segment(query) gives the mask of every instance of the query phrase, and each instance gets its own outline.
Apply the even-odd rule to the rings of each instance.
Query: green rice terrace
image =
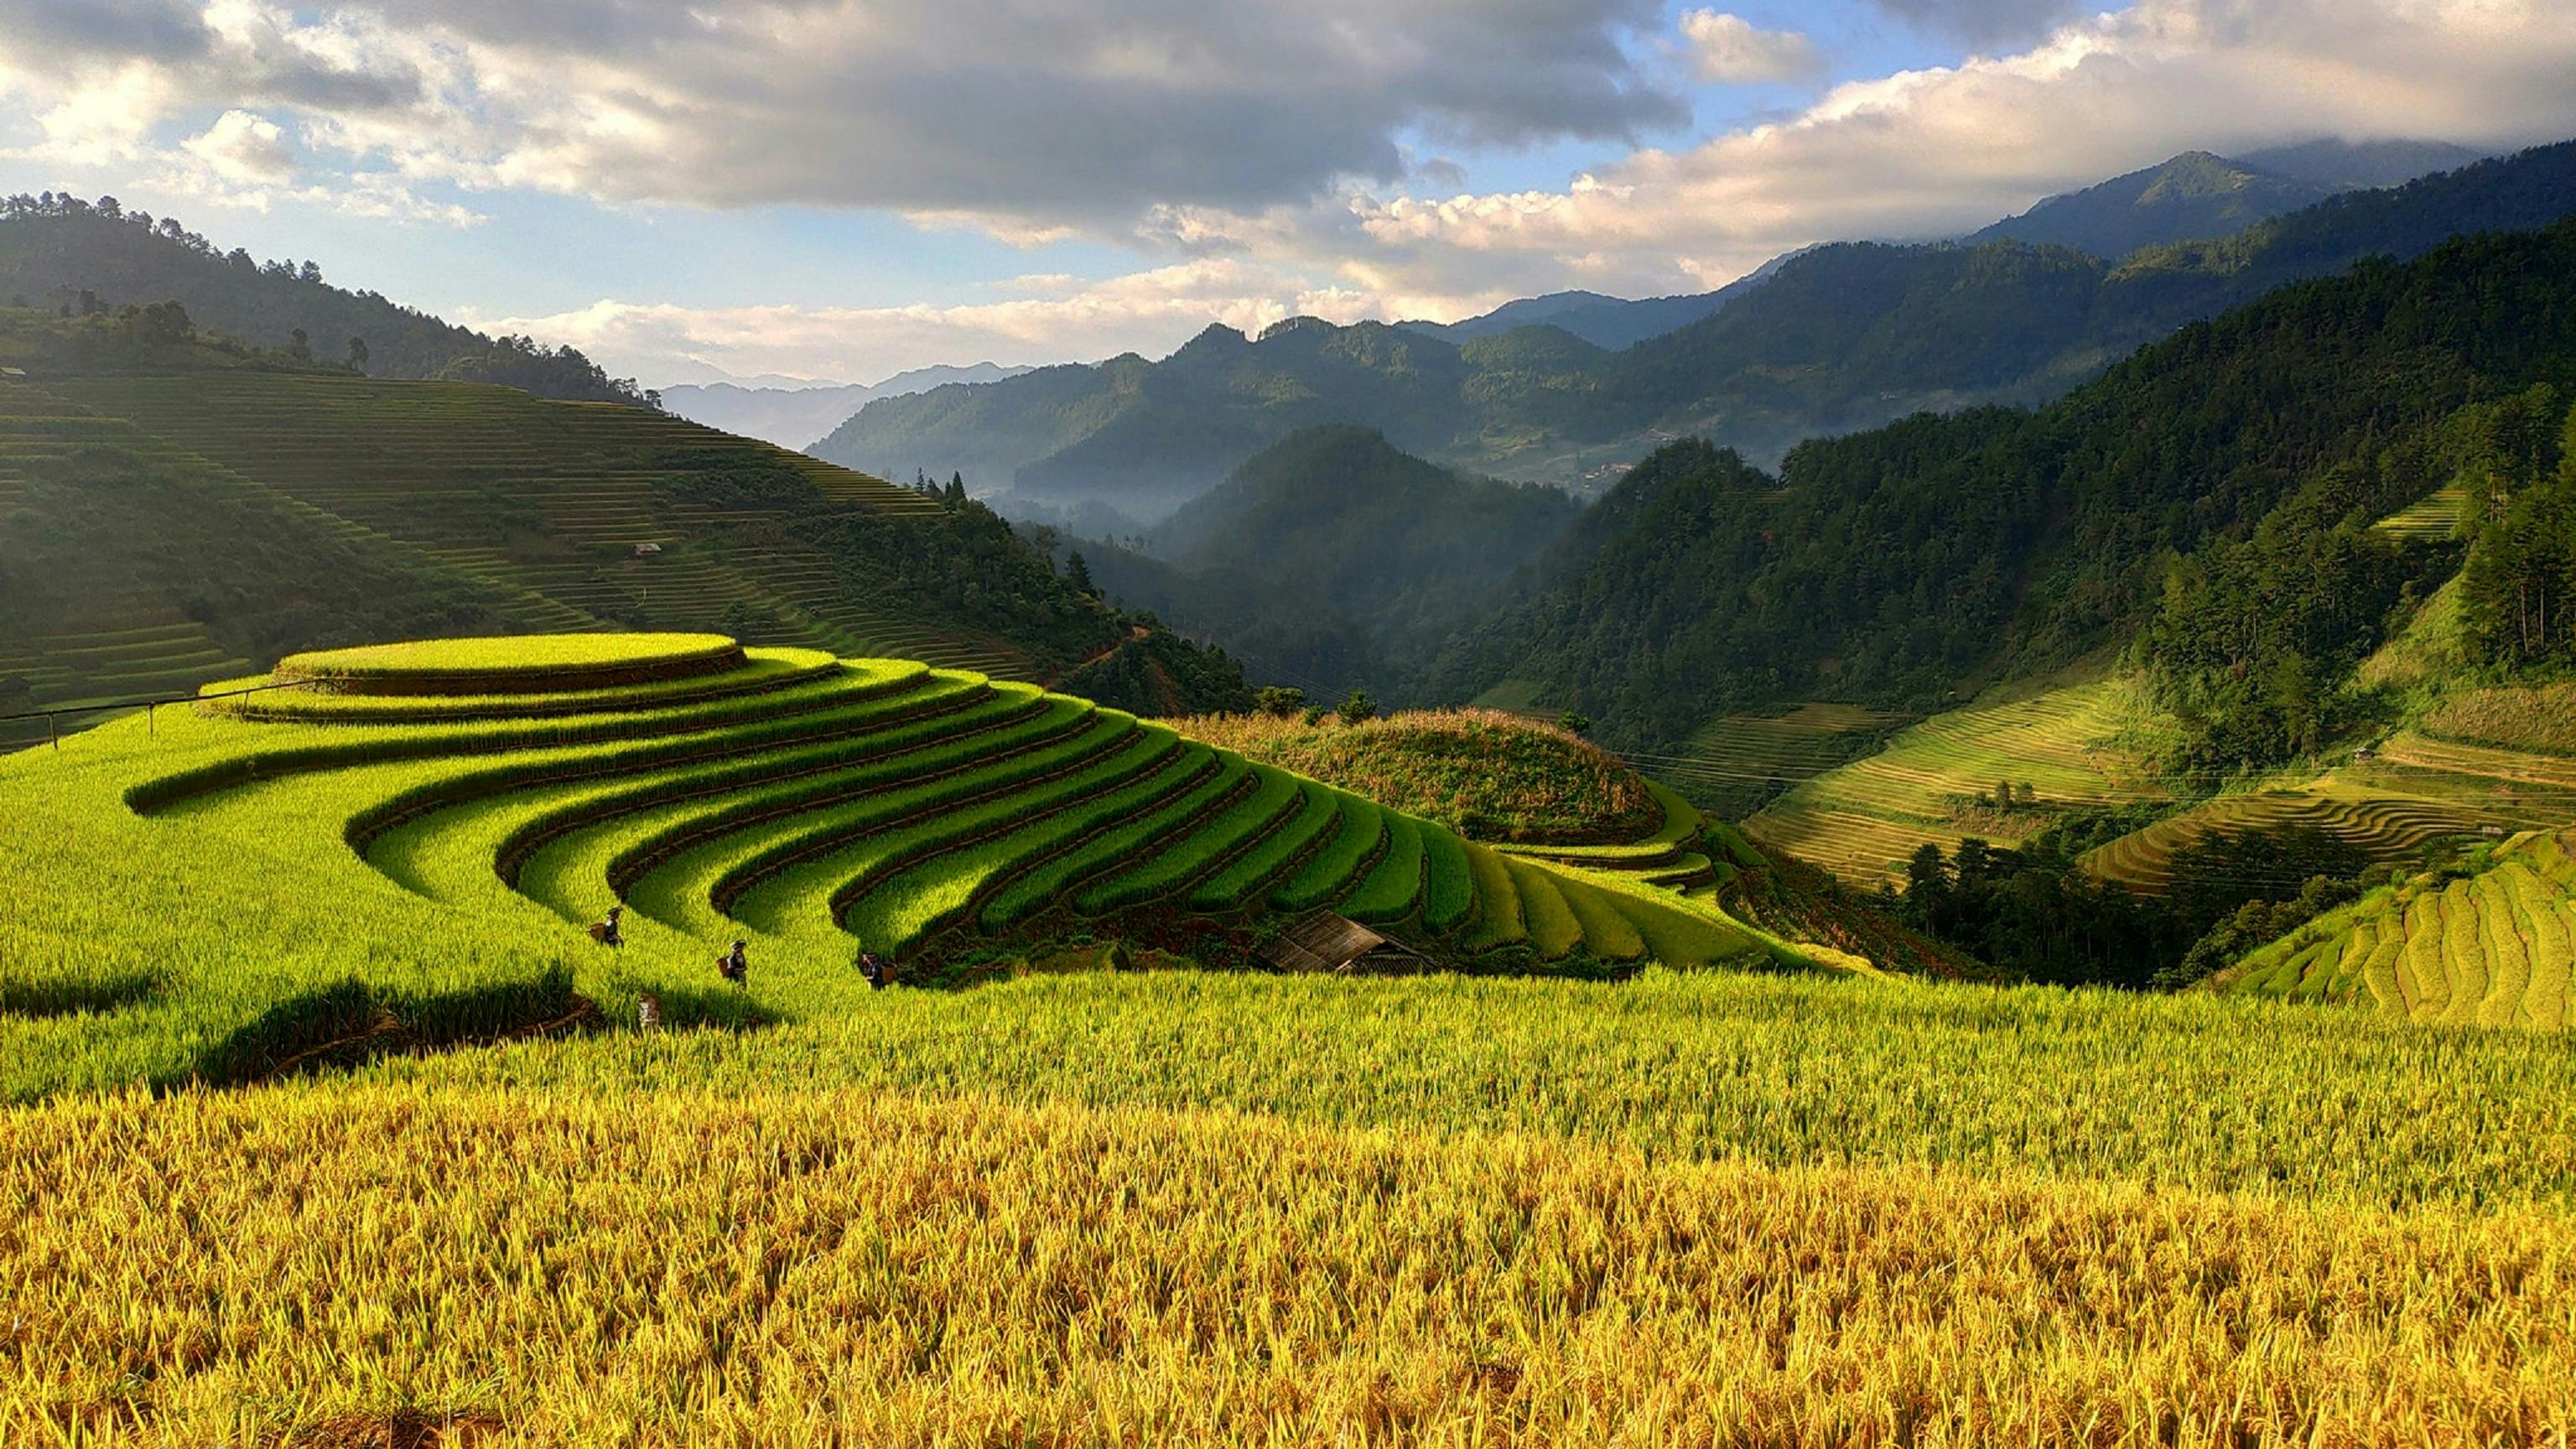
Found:
[[[316,1059],[561,1025],[600,1012],[630,1019],[649,994],[667,1022],[753,1023],[828,1017],[865,992],[856,952],[881,952],[900,982],[961,985],[1044,961],[1094,965],[1126,951],[1249,966],[1328,910],[1387,939],[1377,966],[1601,975],[1641,964],[1869,971],[1833,947],[1793,945],[1658,882],[1705,874],[1697,815],[1679,802],[1635,841],[1491,850],[1434,823],[1083,700],[969,671],[684,635],[452,641],[294,656],[193,709],[166,710],[0,760],[0,800],[14,821],[0,848],[21,895],[0,928],[1,1096],[128,1081],[243,1080]],[[711,964],[735,938],[747,941],[748,983],[730,987]],[[624,944],[611,950],[583,930],[622,903]]]
[[[2359,1003],[2393,1020],[2458,1025],[2557,1027],[2569,1024],[2570,972],[2576,965],[2576,834],[2527,831],[2473,857],[2463,869],[2404,876],[2246,956],[2219,978],[2222,989],[2298,1000]]]

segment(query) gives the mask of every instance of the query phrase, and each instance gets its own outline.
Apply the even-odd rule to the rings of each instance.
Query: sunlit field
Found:
[[[2412,1025],[2258,996],[2141,997],[1921,983],[1739,923],[1654,873],[1709,845],[1678,812],[1631,841],[1512,852],[1086,702],[918,665],[775,651],[653,678],[556,679],[653,660],[613,648],[520,680],[441,679],[449,694],[270,692],[0,760],[0,865],[20,887],[1,929],[0,1443],[285,1444],[2368,1444],[2553,1442],[2576,1416],[2576,1061],[2556,1032]],[[1444,965],[1400,978],[1281,974],[1227,948],[1323,904],[1371,921]],[[854,963],[863,943],[896,958],[898,986],[871,990]],[[750,941],[748,983],[724,982],[712,960],[737,935]],[[629,938],[612,950],[582,927],[622,899]]]

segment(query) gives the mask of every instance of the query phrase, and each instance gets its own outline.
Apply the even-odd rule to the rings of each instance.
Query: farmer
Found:
[[[604,919],[589,926],[588,933],[594,941],[612,948],[621,948],[624,942],[620,923],[623,907],[619,905],[610,907]]]
[[[724,978],[738,987],[744,986],[747,982],[746,940],[736,938],[729,953],[718,958],[719,972]]]
[[[860,953],[859,965],[863,975],[873,990],[883,988],[886,984],[886,967],[876,953],[864,950]]]

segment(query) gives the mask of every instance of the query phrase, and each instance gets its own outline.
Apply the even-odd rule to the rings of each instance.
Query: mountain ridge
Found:
[[[980,495],[1033,495],[1047,512],[1100,503],[1149,524],[1278,437],[1318,422],[1351,422],[1382,429],[1399,447],[1452,467],[1594,491],[1667,437],[1703,432],[1768,461],[1809,437],[1878,426],[1914,411],[2046,402],[2181,326],[2222,312],[2287,281],[2337,272],[2370,255],[2414,256],[2459,232],[2541,227],[2576,208],[2576,143],[2561,143],[2378,191],[2348,192],[2221,237],[2148,247],[2112,262],[2074,249],[2007,240],[1923,244],[1839,243],[1796,255],[1717,313],[1612,353],[1552,326],[1524,327],[1458,344],[1413,328],[1368,322],[1344,329],[1310,319],[1254,339],[1212,329],[1159,363],[1130,355],[1097,365],[1052,368],[980,389],[943,389],[872,403],[813,449],[821,457],[896,476],[961,469]]]
[[[801,450],[821,439],[867,403],[880,397],[901,396],[951,384],[970,386],[1005,380],[1033,370],[1030,366],[997,364],[988,360],[970,364],[938,364],[904,371],[872,384],[819,382],[791,387],[759,385],[749,380],[675,384],[659,389],[664,407],[695,422]]]

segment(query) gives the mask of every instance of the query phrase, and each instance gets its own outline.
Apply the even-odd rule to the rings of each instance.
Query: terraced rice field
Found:
[[[1849,762],[1878,736],[1902,725],[1904,717],[1841,704],[1811,702],[1777,715],[1720,717],[1699,730],[1674,754],[1631,755],[1632,762],[1705,807],[1731,816],[1747,813],[1796,784]]]
[[[432,934],[475,922],[588,948],[577,929],[619,902],[628,907],[626,950],[569,961],[607,974],[586,987],[623,1011],[648,990],[676,1003],[711,996],[713,951],[740,934],[761,966],[748,993],[707,1010],[805,1016],[848,998],[861,945],[925,973],[991,944],[1092,933],[1251,952],[1265,923],[1330,908],[1370,923],[1436,959],[1465,965],[1507,948],[1525,970],[1570,958],[1699,967],[1752,956],[1797,967],[1866,965],[1778,943],[1708,905],[1610,871],[1514,859],[1508,896],[1487,891],[1469,846],[1441,827],[1039,687],[909,661],[836,659],[818,651],[754,649],[730,662],[702,636],[587,636],[566,640],[447,641],[418,656],[364,651],[282,662],[279,677],[361,683],[365,692],[283,689],[171,713],[150,740],[125,724],[18,768],[24,778],[72,779],[101,831],[217,859],[234,846],[324,867],[333,893],[376,910],[391,899]],[[215,1003],[173,983],[151,987],[191,1011],[212,1009],[163,1072],[226,1074],[243,1051],[281,1055],[263,990]],[[568,987],[522,946],[436,993],[460,1004],[491,996],[559,1003]],[[447,1009],[397,990],[383,1008],[398,1019]],[[1676,840],[1642,846],[1661,872],[1679,864]],[[60,969],[76,981],[104,969],[71,953]],[[293,996],[298,967],[268,990]],[[1686,806],[1669,830],[1696,828]]]
[[[2044,827],[2058,810],[2095,808],[2160,797],[2160,791],[2111,744],[2127,719],[2124,688],[2113,680],[2047,692],[2028,700],[1958,709],[1899,731],[1878,753],[1806,780],[1747,822],[1745,829],[1759,841],[1798,856],[1864,889],[1901,877],[1905,860],[1927,842],[1952,852],[1970,834],[2008,845]],[[2038,809],[2005,816],[1963,815],[1963,799],[1990,796],[1998,782],[2033,785]]]
[[[2379,521],[2374,528],[2404,539],[2429,541],[2447,539],[2454,535],[2467,503],[2466,490],[2457,484],[2441,489],[2413,505]]]
[[[2358,788],[2330,779],[2309,790],[2281,790],[2225,796],[2116,840],[2085,855],[2080,863],[2093,874],[2153,894],[2170,885],[2172,858],[2178,850],[2211,834],[2243,834],[2293,828],[2317,830],[2359,848],[2374,864],[2418,861],[2427,845],[2445,839],[2477,836],[2490,827],[2502,830],[2499,817],[2445,802]],[[2295,888],[2299,881],[2271,882]]]
[[[2570,974],[2576,966],[2576,839],[2564,833],[2528,832],[2513,837],[2466,877],[2426,876],[2379,890],[2246,957],[2226,973],[2221,983],[2235,992],[2366,1004],[2385,1017],[2414,1023],[2555,1028],[2570,1024]]]
[[[47,429],[86,428],[147,462],[219,474],[284,495],[339,522],[430,555],[475,579],[529,593],[533,628],[599,628],[601,618],[647,621],[657,627],[714,628],[732,604],[769,608],[783,623],[773,642],[826,648],[840,654],[918,657],[952,667],[1025,675],[1031,662],[1002,641],[950,634],[906,618],[902,600],[871,599],[820,555],[759,524],[760,515],[687,500],[672,484],[693,468],[739,462],[787,468],[810,482],[821,499],[890,516],[922,515],[939,506],[908,490],[786,450],[629,407],[545,401],[502,387],[241,372],[197,372],[178,376],[69,378],[13,387],[24,410],[51,409]],[[0,466],[9,466],[8,419],[0,414]],[[61,447],[61,438],[37,438],[21,448]]]

